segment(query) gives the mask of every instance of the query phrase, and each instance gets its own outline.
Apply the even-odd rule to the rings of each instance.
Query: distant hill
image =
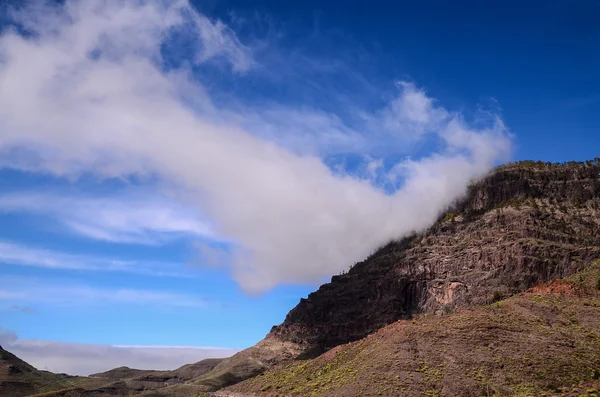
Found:
[[[201,376],[208,372],[217,366],[223,360],[216,358],[207,359],[191,364],[187,364],[177,369],[165,371],[132,369],[128,367],[120,367],[104,372],[90,375],[90,378],[103,378],[113,380],[125,380],[141,382],[157,382],[167,384],[183,383]]]
[[[182,383],[200,377],[214,368],[223,360],[213,358],[199,361],[200,362],[185,365],[173,371],[153,371],[147,374],[138,376],[137,379],[147,381],[154,381],[170,383]]]
[[[133,369],[125,366],[115,368],[101,373],[97,373],[89,375],[90,377],[95,378],[104,378],[118,380],[128,379],[135,378],[141,376],[146,376],[150,375],[154,373],[160,373],[162,371]]]
[[[222,359],[208,359],[192,364],[185,365],[175,370],[169,371],[142,370],[121,367],[86,377],[57,374],[39,370],[0,347],[0,397],[20,397],[25,396],[48,397],[116,397],[132,395],[138,395],[148,397],[195,397],[202,396],[205,388],[191,384],[185,384],[185,382],[201,376],[215,367]]]

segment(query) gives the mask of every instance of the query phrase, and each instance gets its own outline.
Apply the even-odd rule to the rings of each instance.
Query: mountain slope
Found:
[[[322,286],[292,309],[281,326],[274,327],[268,337],[298,343],[310,354],[316,355],[340,344],[359,339],[394,321],[420,313],[445,312],[461,306],[481,304],[522,291],[534,285],[574,273],[591,260],[600,256],[600,164],[548,165],[544,163],[521,163],[499,168],[486,178],[470,187],[466,198],[426,232],[385,246],[366,260],[357,264],[346,274],[333,277],[331,283]]]
[[[192,364],[187,364],[173,371],[154,371],[145,375],[136,377],[137,380],[144,381],[153,381],[171,383],[182,383],[201,376],[213,369],[223,360],[221,359],[206,359]]]
[[[151,376],[152,374],[164,372],[163,371],[147,370],[134,369],[124,366],[105,371],[101,373],[97,373],[89,375],[90,377],[95,378],[102,378],[118,380],[129,379],[138,377],[143,376]]]
[[[499,167],[487,177],[469,187],[468,194],[428,230],[386,245],[365,260],[354,265],[347,273],[335,276],[291,310],[282,324],[273,328],[266,338],[256,346],[220,363],[221,372],[229,367],[230,384],[241,377],[237,375],[233,364],[242,358],[247,361],[258,356],[263,344],[287,343],[286,355],[275,357],[263,367],[269,368],[278,363],[290,361],[290,355],[300,352],[298,358],[315,357],[338,345],[358,340],[399,319],[408,319],[421,313],[446,313],[461,307],[484,304],[515,294],[550,280],[574,274],[593,259],[600,257],[600,159],[583,163],[554,164],[538,162],[523,162]],[[212,370],[205,377],[213,375]]]
[[[177,369],[167,371],[134,369],[127,367],[119,367],[105,372],[94,374],[70,388],[49,393],[37,395],[36,397],[113,397],[127,395],[136,395],[150,397],[194,397],[201,396],[206,387],[185,383],[203,375],[217,366],[223,359],[206,359],[195,363],[185,365]]]
[[[303,351],[295,344],[290,342],[280,341],[273,339],[265,339],[257,344],[229,358],[223,359],[215,368],[199,377],[192,380],[191,383],[201,386],[203,391],[213,391],[257,375],[279,363],[295,359]]]
[[[308,396],[436,396],[515,396],[586,395],[586,390],[599,385],[600,367],[600,261],[575,277],[565,280],[556,280],[510,298],[485,306],[473,307],[449,314],[421,316],[413,320],[400,320],[359,341],[337,347],[312,360],[297,361],[231,387],[227,391],[260,393],[266,391],[281,395]]]
[[[187,364],[175,370],[170,371],[142,370],[121,367],[86,377],[57,374],[38,370],[9,352],[0,347],[0,396],[5,397],[37,396],[42,397],[114,397],[128,395],[137,395],[149,397],[195,397],[201,395],[205,387],[187,384],[185,382],[203,375],[215,367],[223,359],[208,359],[192,364]]]
[[[79,378],[63,374],[56,374],[45,371],[38,370],[29,364],[7,351],[0,347],[0,396],[13,397],[25,396],[44,391],[56,390],[70,386],[70,385]]]
[[[155,370],[142,370],[125,367],[119,367],[105,372],[89,375],[93,378],[104,378],[114,380],[128,380],[144,382],[177,383],[182,383],[201,376],[213,369],[223,360],[221,359],[206,359],[192,364],[187,364],[177,369],[165,371]]]

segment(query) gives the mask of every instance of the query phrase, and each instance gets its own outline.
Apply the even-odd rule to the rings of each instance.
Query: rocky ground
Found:
[[[451,314],[423,315],[411,320],[399,320],[358,341],[339,346],[314,359],[289,363],[259,376],[230,387],[228,391],[275,396],[427,396],[431,397],[454,396],[543,396],[594,395],[600,378],[600,261],[584,271],[564,280],[556,280],[514,296],[488,305],[461,309]]]

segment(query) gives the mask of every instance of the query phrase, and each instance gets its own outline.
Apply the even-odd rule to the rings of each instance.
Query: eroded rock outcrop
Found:
[[[594,162],[560,165],[526,162],[501,167],[486,178],[470,187],[468,195],[425,233],[388,244],[367,259],[353,266],[348,273],[332,277],[331,282],[322,286],[291,310],[282,324],[273,328],[267,338],[293,342],[303,347],[305,357],[315,356],[335,346],[359,339],[399,319],[408,318],[419,313],[445,312],[460,306],[483,304],[509,296],[546,281],[575,273],[600,255],[600,164]]]

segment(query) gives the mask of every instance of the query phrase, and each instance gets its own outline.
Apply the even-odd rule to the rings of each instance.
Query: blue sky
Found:
[[[108,5],[93,1],[2,9],[0,45],[0,312],[0,343],[43,369],[83,373],[127,364],[118,353],[95,365],[81,367],[97,346],[176,346],[225,348],[209,354],[229,354],[258,342],[304,296],[387,241],[423,229],[464,192],[469,180],[482,176],[498,163],[521,159],[564,161],[597,158],[600,145],[600,35],[598,2],[399,2],[351,2],[345,7],[308,1],[299,6],[277,1],[216,1],[204,2],[127,2]],[[171,367],[185,363],[174,360],[172,350],[161,351],[155,367]],[[57,354],[68,346],[76,350],[68,368]],[[205,358],[208,351],[196,348],[184,360]]]
[[[233,15],[268,15],[273,24],[284,27],[288,33],[283,40],[297,46],[320,44],[319,53],[352,60],[384,85],[396,79],[415,81],[446,106],[469,115],[480,105],[489,107],[491,99],[501,111],[505,121],[518,136],[514,158],[532,158],[553,161],[581,160],[596,156],[594,145],[582,145],[582,141],[597,142],[600,81],[597,71],[600,67],[600,30],[597,23],[600,7],[596,1],[461,1],[452,3],[443,1],[405,2],[372,2],[350,1],[348,7],[340,7],[335,3],[308,1],[298,8],[286,2],[268,1],[249,2],[219,1],[204,8],[226,19]],[[554,138],[540,140],[540,135]]]

